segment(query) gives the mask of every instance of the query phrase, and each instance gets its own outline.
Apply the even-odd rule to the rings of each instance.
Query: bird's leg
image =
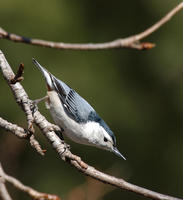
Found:
[[[32,101],[32,107],[31,105],[32,115],[34,115],[34,114],[38,109],[37,104],[44,100],[47,100],[48,98],[47,94],[45,97],[38,99]]]
[[[44,100],[48,100],[46,99],[50,98],[46,95],[45,97],[39,99],[33,100],[33,104],[36,105],[42,101]]]
[[[64,142],[64,138],[63,135],[64,129],[60,127],[61,130],[54,130],[55,132],[62,141],[65,146],[65,148],[64,153],[66,149],[70,150],[70,145],[69,145]]]

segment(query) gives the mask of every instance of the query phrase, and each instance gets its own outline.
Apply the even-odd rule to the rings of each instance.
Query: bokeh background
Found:
[[[82,96],[90,102],[109,125],[116,135],[118,147],[127,159],[125,161],[108,152],[85,146],[76,144],[67,139],[66,140],[71,146],[71,150],[85,161],[100,170],[115,175],[135,184],[163,193],[183,198],[183,54],[183,12],[179,12],[173,19],[144,40],[158,44],[154,49],[147,51],[127,50],[129,49],[97,51],[63,51],[0,40],[0,47],[15,72],[22,61],[25,65],[25,69],[23,85],[31,99],[36,99],[44,96],[46,92],[44,81],[40,73],[33,65],[31,59],[35,58],[52,73],[75,89]],[[180,1],[176,0],[161,1],[157,0],[149,1],[144,0],[132,1],[100,1],[94,0],[90,1],[80,0],[74,1],[58,0],[46,1],[2,0],[0,4],[0,25],[7,31],[28,37],[73,43],[104,42],[138,33],[150,26],[162,17]],[[20,180],[24,183],[40,191],[58,194],[64,199],[125,199],[134,200],[139,197],[135,194],[102,184],[85,177],[67,164],[61,161],[38,129],[36,129],[36,135],[43,148],[47,150],[45,157],[40,157],[30,146],[26,141],[18,139],[10,133],[0,129],[0,160],[6,172]],[[23,127],[27,126],[24,114],[15,102],[11,92],[4,80],[0,75],[0,115],[4,118]],[[30,199],[26,195],[8,185],[11,195],[16,199]],[[43,102],[39,106],[42,114],[46,116],[48,120],[53,121]]]

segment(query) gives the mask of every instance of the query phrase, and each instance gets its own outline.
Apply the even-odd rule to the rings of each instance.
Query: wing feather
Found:
[[[59,80],[55,77],[52,75],[51,74],[52,81],[56,91],[64,107],[65,112],[74,120],[79,123],[84,123],[88,121],[90,113],[94,111],[94,110],[90,104],[79,95],[76,91],[72,89],[67,85],[63,82]]]

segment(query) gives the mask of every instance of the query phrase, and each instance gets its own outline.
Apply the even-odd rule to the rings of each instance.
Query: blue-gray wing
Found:
[[[84,123],[88,121],[90,113],[94,110],[89,103],[80,96],[75,90],[71,89],[65,100],[65,102],[66,108],[69,113],[73,119],[79,123]]]
[[[65,111],[68,115],[70,117],[74,120],[79,123],[85,123],[88,121],[93,121],[99,123],[106,131],[112,138],[114,143],[114,147],[116,144],[116,139],[113,133],[108,126],[104,121],[96,112],[90,104],[84,99],[74,90],[72,89],[67,85],[63,82],[59,80],[55,77],[52,74],[51,78],[56,91],[58,91],[57,92],[62,103]]]
[[[56,77],[52,76],[52,79],[55,89],[57,92],[62,103],[66,113],[74,120],[79,123],[83,123],[87,122],[92,111],[93,113],[94,111],[94,110],[90,104],[79,95],[76,91],[72,89],[67,85],[63,82],[57,79]]]

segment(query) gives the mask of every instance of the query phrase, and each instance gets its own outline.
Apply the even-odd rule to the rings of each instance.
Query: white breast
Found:
[[[49,109],[53,119],[57,125],[63,129],[65,129],[64,130],[63,134],[70,138],[72,140],[77,143],[95,146],[97,145],[97,142],[95,138],[97,138],[98,131],[96,131],[100,128],[97,122],[90,122],[86,124],[80,124],[75,121],[68,116],[65,112],[62,104],[56,92],[54,91],[49,91],[47,92],[49,99],[47,103],[48,103],[48,109]]]

